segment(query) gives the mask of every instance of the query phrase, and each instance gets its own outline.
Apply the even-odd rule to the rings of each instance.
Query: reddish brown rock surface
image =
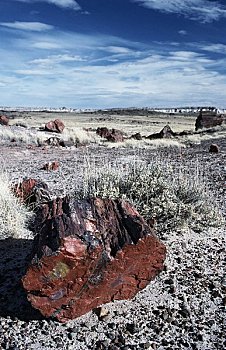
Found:
[[[22,202],[23,202],[28,205],[34,204],[45,201],[48,201],[50,198],[48,190],[48,186],[44,183],[38,180],[31,178],[27,179],[26,179],[15,185],[14,185],[13,189],[12,189],[16,196],[20,198]]]
[[[165,257],[165,247],[155,236],[153,231],[144,220],[129,203],[121,200],[94,199],[70,202],[69,198],[65,197],[64,199],[56,199],[42,206],[36,218],[40,233],[37,237],[34,245],[35,253],[31,265],[23,279],[23,285],[28,294],[28,299],[34,307],[40,310],[45,317],[55,316],[62,323],[86,313],[102,304],[115,300],[130,299],[140,290],[144,288],[163,268],[163,264]]]
[[[63,122],[59,119],[57,119],[53,121],[49,121],[49,122],[45,124],[45,130],[51,132],[62,133],[65,127]]]
[[[32,195],[32,192],[35,186],[37,185],[38,181],[35,179],[29,178],[31,179],[26,179],[19,183],[14,186],[13,190],[16,196],[20,198],[23,202],[28,203]]]
[[[123,132],[119,130],[115,129],[109,129],[105,127],[99,127],[101,128],[97,128],[96,134],[100,136],[107,139],[107,141],[112,142],[123,142],[124,140]]]
[[[0,125],[3,125],[8,126],[9,122],[9,120],[6,116],[2,115],[1,117],[0,115]]]

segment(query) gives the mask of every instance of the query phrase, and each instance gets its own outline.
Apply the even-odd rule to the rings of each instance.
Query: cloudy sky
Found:
[[[58,107],[62,106],[80,108],[139,107],[210,105],[226,108],[226,0],[62,0],[0,0],[0,106],[41,106]]]

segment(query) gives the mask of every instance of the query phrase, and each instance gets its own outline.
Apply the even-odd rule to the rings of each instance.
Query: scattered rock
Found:
[[[109,314],[109,313],[108,309],[107,309],[102,306],[102,307],[95,308],[93,311],[97,316],[99,320],[102,320],[106,318]]]
[[[112,142],[123,142],[124,140],[123,132],[119,130],[112,128],[114,129],[109,129],[105,127],[100,127],[102,128],[97,128],[96,134],[99,135],[99,136],[107,139],[107,141]]]
[[[211,144],[209,150],[210,153],[219,153],[220,150],[218,145],[216,144]]]
[[[224,117],[222,114],[218,114],[217,111],[218,110],[209,110],[207,111],[201,110],[196,120],[195,126],[196,132],[198,129],[207,128],[211,128],[222,125],[224,121]]]
[[[45,144],[50,145],[48,146],[59,147],[66,147],[66,141],[63,140],[57,137],[52,137],[48,138],[45,142]]]
[[[175,136],[177,134],[173,132],[169,125],[167,125],[158,133],[152,134],[146,137],[151,140],[154,139],[171,138]]]
[[[9,118],[3,115],[1,116],[0,117],[0,125],[3,125],[8,126],[9,122]]]
[[[36,218],[36,223],[40,232],[34,243],[35,254],[30,267],[23,279],[23,285],[28,294],[28,299],[35,308],[39,309],[42,314],[47,317],[53,316],[62,322],[78,317],[101,305],[114,300],[129,299],[142,289],[162,270],[165,257],[165,247],[156,237],[153,231],[133,207],[127,201],[95,198],[84,200],[71,201],[68,197],[55,199],[41,206]]]
[[[58,170],[59,166],[59,162],[57,161],[52,161],[54,162],[49,162],[44,165],[41,169],[42,170],[53,171]]]
[[[140,133],[139,132],[135,134],[134,134],[129,138],[137,140],[142,140],[142,137]]]
[[[45,130],[51,132],[62,133],[65,127],[63,122],[59,119],[57,119],[53,121],[49,121],[49,122],[45,124]]]
[[[110,130],[106,127],[98,127],[96,131],[96,134],[100,136],[100,137],[107,138],[109,136],[110,132]]]

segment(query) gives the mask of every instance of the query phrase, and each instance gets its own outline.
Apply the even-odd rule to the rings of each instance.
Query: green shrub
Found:
[[[189,227],[195,230],[200,230],[208,226],[218,226],[222,224],[223,220],[222,216],[217,206],[214,202],[213,196],[205,184],[203,175],[195,168],[192,173],[189,168],[176,169],[176,166],[170,165],[166,162],[157,160],[150,163],[138,162],[132,162],[125,164],[121,164],[109,165],[104,168],[97,168],[91,167],[90,164],[85,164],[83,185],[76,192],[76,196],[82,198],[89,197],[116,198],[123,198],[129,200],[146,219],[155,217],[157,221],[157,229],[159,232],[168,230],[177,229],[184,227]]]

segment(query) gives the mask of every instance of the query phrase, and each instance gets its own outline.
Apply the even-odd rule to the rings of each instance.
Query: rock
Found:
[[[98,127],[96,131],[96,134],[100,136],[100,137],[107,138],[109,136],[110,132],[110,130],[106,127]]]
[[[195,126],[196,132],[198,129],[207,128],[211,128],[222,125],[225,120],[224,116],[221,114],[217,114],[217,110],[211,110],[205,111],[201,110],[196,120]]]
[[[30,202],[32,194],[32,192],[35,186],[37,185],[38,181],[35,179],[29,178],[31,179],[26,179],[19,183],[14,186],[13,190],[16,196],[20,198],[22,201],[22,202],[26,203]]]
[[[45,130],[51,132],[62,133],[65,127],[63,122],[59,119],[57,119],[53,121],[49,121],[49,122],[45,124]]]
[[[97,316],[99,320],[104,320],[102,319],[108,318],[106,317],[110,314],[109,313],[108,309],[107,309],[103,307],[97,307],[99,308],[95,308],[93,311]]]
[[[140,133],[139,132],[135,134],[134,134],[129,138],[137,140],[142,140],[142,137]]]
[[[162,270],[166,250],[164,245],[156,237],[153,230],[147,224],[134,208],[127,201],[95,198],[84,200],[71,200],[66,196],[65,198],[58,198],[41,205],[35,221],[36,228],[39,233],[36,237],[34,245],[34,257],[28,270],[22,281],[24,289],[28,292],[28,299],[35,308],[39,309],[42,314],[47,317],[53,316],[62,322],[78,317],[99,306],[111,301],[132,298],[138,291],[142,289]]]
[[[209,150],[210,153],[219,153],[220,150],[218,145],[216,144],[211,144]]]
[[[113,128],[111,130],[105,127],[100,127],[102,128],[97,128],[96,134],[100,136],[107,139],[107,141],[112,142],[123,142],[124,140],[123,132],[119,130]]]
[[[61,139],[57,137],[51,137],[49,138],[45,141],[44,141],[47,145],[54,146],[55,146],[59,147],[60,145]]]
[[[50,196],[48,190],[48,186],[44,183],[38,180],[30,178],[31,179],[26,179],[17,184],[13,187],[13,191],[17,197],[19,197],[23,203],[24,202],[26,205],[30,205],[44,202],[50,200]]]
[[[9,118],[3,115],[1,116],[0,117],[0,125],[3,125],[8,126],[9,122]]]
[[[173,132],[169,125],[167,125],[158,133],[152,134],[146,137],[149,139],[155,139],[170,138],[176,136],[176,133]]]
[[[53,171],[58,170],[59,166],[59,162],[57,161],[52,161],[54,162],[49,162],[44,165],[41,169],[42,170]]]

